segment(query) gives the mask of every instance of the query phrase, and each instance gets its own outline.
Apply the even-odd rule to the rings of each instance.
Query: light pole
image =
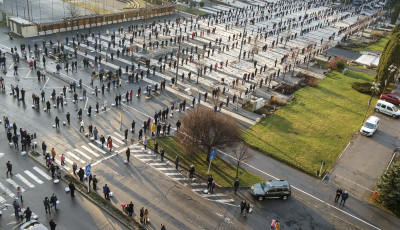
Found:
[[[175,78],[175,87],[179,87],[177,85],[178,80],[178,76],[179,62],[180,52],[181,42],[179,37],[178,41],[178,45],[177,58],[177,62]]]
[[[376,82],[373,82],[373,86],[371,88],[371,95],[369,100],[368,101],[368,106],[365,113],[361,126],[364,124],[366,117],[370,107],[370,105],[372,101],[373,96],[375,92],[375,91],[379,90],[379,86],[380,84]]]
[[[243,28],[243,34],[241,42],[240,50],[239,55],[239,62],[241,57],[243,47],[243,43],[246,31],[247,23],[247,17],[245,20],[244,30]]]
[[[393,64],[392,64],[388,67],[388,71],[390,72],[388,77],[385,81],[385,86],[383,92],[383,94],[386,90],[388,83],[390,83],[390,79],[393,74],[393,78],[394,77],[396,72],[398,71],[398,67]]]

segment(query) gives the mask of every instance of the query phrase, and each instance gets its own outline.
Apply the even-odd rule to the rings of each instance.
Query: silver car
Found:
[[[288,182],[284,180],[269,180],[271,181],[260,182],[262,183],[254,184],[251,188],[251,194],[257,198],[260,202],[266,198],[276,198],[280,199],[287,200],[291,194],[291,188]]]
[[[36,220],[31,220],[27,222],[20,227],[20,230],[50,230],[42,224]]]

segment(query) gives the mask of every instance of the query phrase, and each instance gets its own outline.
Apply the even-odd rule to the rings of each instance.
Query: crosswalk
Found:
[[[131,146],[131,152],[135,152],[132,156],[147,164],[166,176],[190,188],[193,192],[207,200],[213,201],[214,202],[232,205],[233,199],[230,199],[227,194],[221,193],[203,193],[207,188],[207,184],[205,183],[194,182],[194,180],[190,179],[172,166],[170,164],[166,159],[165,162],[161,162],[161,159],[150,150],[144,150],[141,145],[137,144]]]
[[[4,181],[4,185],[1,181],[0,184],[0,189],[1,193],[5,194],[5,197],[0,196],[0,203],[6,203],[6,197],[11,197],[9,198],[16,199],[16,190],[19,186],[22,192],[29,190],[27,189],[32,189],[43,184],[47,181],[52,180],[52,177],[48,173],[36,166],[29,169],[27,169],[22,172],[8,178]]]

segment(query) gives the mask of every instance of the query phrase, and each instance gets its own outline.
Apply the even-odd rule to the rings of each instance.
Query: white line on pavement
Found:
[[[28,187],[33,188],[36,186],[32,184],[26,179],[21,175],[19,174],[17,174],[16,177],[26,184]]]
[[[218,193],[214,194],[202,194],[203,197],[213,197],[222,196],[226,196],[226,195],[221,193]]]
[[[22,188],[22,187],[17,184],[16,183],[16,182],[11,179],[10,180],[9,178],[5,180],[10,183],[12,185],[17,189],[19,187],[20,187],[22,192],[26,191]]]
[[[38,183],[41,184],[45,183],[29,171],[27,170],[23,171],[30,177]]]
[[[103,154],[106,154],[106,151],[105,151],[91,143],[88,143],[90,146],[94,148],[98,151]],[[101,142],[100,143],[101,145]]]
[[[124,139],[124,136],[123,136],[117,132],[115,132],[113,133],[122,139]]]
[[[180,173],[165,173],[165,175],[170,176],[179,175],[179,176],[183,174]]]
[[[48,180],[49,180],[53,179],[47,174],[43,171],[37,167],[35,167],[37,166],[33,167],[33,169],[43,176],[45,178]]]
[[[7,201],[1,196],[0,197],[0,203],[3,203]]]
[[[89,160],[93,159],[78,149],[74,149],[74,151],[78,153],[84,157]]]
[[[83,164],[87,163],[81,159],[74,154],[68,151],[67,154],[72,157],[79,162],[81,162]]]
[[[96,157],[99,157],[100,155],[96,153],[89,148],[83,145],[82,147],[81,145],[81,147]]]
[[[6,187],[0,182],[0,189],[2,190],[8,195],[13,198],[15,198],[15,194],[13,193]]]

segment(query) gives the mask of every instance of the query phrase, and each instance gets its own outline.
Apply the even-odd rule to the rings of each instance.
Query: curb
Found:
[[[122,224],[129,229],[138,229],[142,230],[147,229],[141,225],[134,219],[127,216],[126,214],[116,207],[111,203],[110,204],[120,211],[122,215],[126,218],[125,220],[115,214],[104,206],[100,204],[96,201],[86,192],[81,189],[78,185],[82,185],[82,183],[74,183],[77,184],[76,188],[80,193],[82,195],[89,200],[94,204],[103,210],[116,219]],[[35,161],[41,165],[44,166],[48,172],[48,168],[41,162],[37,158],[37,157],[32,156],[32,152],[37,152],[33,150],[32,150],[26,155],[28,155]],[[70,173],[65,170],[62,171],[68,172],[63,176],[62,175],[61,179],[68,184],[71,181],[64,177],[68,176],[73,178],[74,177],[70,175]],[[40,156],[42,155],[39,152]]]

